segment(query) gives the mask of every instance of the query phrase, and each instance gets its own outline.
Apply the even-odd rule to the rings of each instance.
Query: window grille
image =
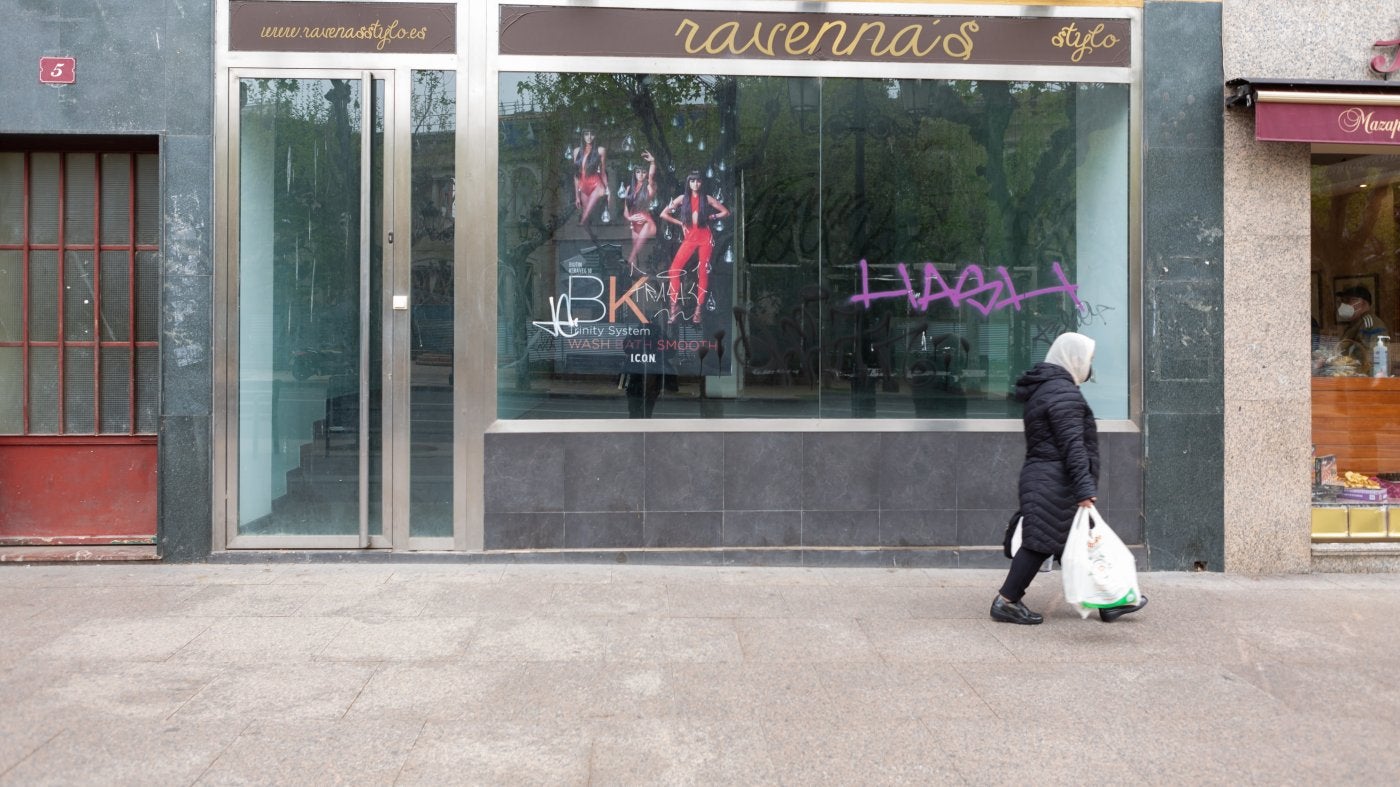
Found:
[[[0,152],[0,435],[152,435],[157,429],[161,217],[158,153],[123,151],[45,152]]]

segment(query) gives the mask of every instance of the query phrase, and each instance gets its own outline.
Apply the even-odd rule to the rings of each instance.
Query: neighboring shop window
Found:
[[[0,434],[41,435],[150,434],[156,431],[160,216],[158,155],[154,153],[106,152],[0,152]]]
[[[1076,329],[1097,339],[1096,380],[1085,391],[1100,418],[1128,418],[1129,86],[1120,84],[607,74],[503,73],[500,81],[498,402],[500,418],[745,417],[840,418],[1020,418],[1010,392],[1019,373],[1040,360],[1057,334]]]
[[[1400,314],[1400,161],[1400,155],[1314,153],[1312,160],[1312,260],[1311,289],[1313,440],[1315,456],[1314,538],[1400,538],[1400,515],[1387,511],[1387,502],[1400,499],[1400,382],[1389,341]]]

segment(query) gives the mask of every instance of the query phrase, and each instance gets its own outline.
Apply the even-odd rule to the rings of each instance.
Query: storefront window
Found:
[[[498,402],[500,418],[745,417],[816,418],[1019,418],[1010,390],[1018,373],[1042,358],[1057,334],[1076,329],[1097,339],[1096,380],[1085,391],[1100,418],[1128,418],[1128,85],[1090,83],[528,73],[504,73],[500,85]]]
[[[1393,376],[1398,370],[1388,344],[1400,310],[1400,155],[1316,154],[1312,161],[1312,315],[1313,439],[1315,455],[1314,537],[1385,538],[1387,533],[1387,501],[1400,500],[1400,384]],[[1400,532],[1392,521],[1389,532]]]

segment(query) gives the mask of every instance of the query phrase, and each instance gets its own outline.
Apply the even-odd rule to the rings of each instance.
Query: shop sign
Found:
[[[39,82],[46,84],[75,84],[76,60],[71,57],[41,57],[39,63]]]
[[[1266,141],[1316,142],[1400,145],[1400,106],[1386,105],[1356,105],[1261,102],[1256,106],[1256,139]]]
[[[232,0],[229,14],[229,49],[235,51],[392,53],[455,53],[456,5],[452,3],[404,3],[314,2],[254,0]]]
[[[1027,65],[1123,67],[1131,65],[1130,20],[1113,18],[1003,17],[952,15],[927,16],[708,11],[628,8],[501,6],[500,51],[502,55],[661,57]]]
[[[1385,77],[1400,70],[1400,38],[1390,40],[1376,41],[1372,46],[1379,49],[1390,48],[1389,58],[1384,54],[1375,56],[1370,62],[1371,69],[1379,75]]]

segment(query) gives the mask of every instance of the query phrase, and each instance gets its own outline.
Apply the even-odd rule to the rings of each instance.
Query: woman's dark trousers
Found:
[[[1040,568],[1051,555],[1030,549],[1022,545],[1014,556],[1006,579],[1000,591],[1001,596],[1012,602],[1019,602]]]

